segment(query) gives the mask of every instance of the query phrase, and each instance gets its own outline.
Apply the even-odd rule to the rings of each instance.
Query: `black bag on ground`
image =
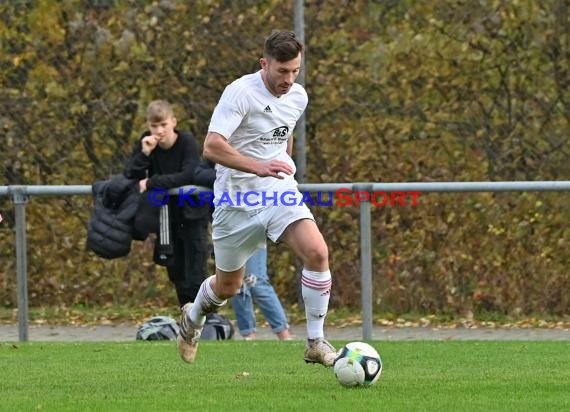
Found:
[[[137,331],[136,340],[175,340],[179,331],[179,327],[176,321],[170,317],[166,316],[155,316],[144,323]]]
[[[234,334],[234,328],[231,322],[224,316],[217,313],[211,313],[206,315],[206,320],[202,331],[201,338],[203,340],[227,340],[232,338]]]

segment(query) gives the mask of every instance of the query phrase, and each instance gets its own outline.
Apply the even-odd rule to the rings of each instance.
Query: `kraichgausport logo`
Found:
[[[399,206],[417,206],[419,196],[423,193],[418,191],[395,191],[391,192],[377,191],[373,192],[361,191],[353,191],[347,188],[342,188],[335,191],[303,192],[290,191],[278,192],[249,191],[243,192],[237,191],[232,194],[225,192],[217,199],[212,191],[199,191],[193,188],[189,189],[179,188],[176,194],[178,206],[186,204],[193,206],[200,206],[209,205],[215,207],[225,206],[234,207],[263,207],[273,205],[294,206],[298,205],[317,206],[358,206],[363,202],[368,201],[375,206],[388,206],[392,207]],[[151,205],[162,206],[169,203],[171,195],[167,189],[159,188],[154,188],[148,191],[148,200]]]

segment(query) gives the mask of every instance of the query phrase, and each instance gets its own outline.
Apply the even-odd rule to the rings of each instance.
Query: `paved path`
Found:
[[[537,340],[570,341],[570,329],[541,329],[537,328],[529,329],[452,328],[420,327],[393,327],[375,326],[372,335],[373,340],[383,340],[387,341],[442,340]],[[45,326],[31,325],[28,330],[28,341],[127,341],[135,339],[137,325],[121,325],[85,326]],[[326,335],[331,340],[358,340],[362,338],[362,327],[345,327],[343,328],[326,328]],[[0,325],[0,342],[13,342],[19,340],[18,325]],[[306,334],[304,325],[293,325],[291,330],[296,339],[306,339]],[[274,336],[268,328],[258,328],[258,339],[263,340],[274,339]],[[236,339],[241,339],[238,335]]]

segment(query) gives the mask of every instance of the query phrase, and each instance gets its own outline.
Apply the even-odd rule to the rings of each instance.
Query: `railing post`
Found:
[[[19,341],[23,342],[28,340],[28,306],[27,261],[26,223],[26,205],[29,199],[25,186],[11,186],[10,189],[15,207],[15,222],[17,273],[17,295],[19,335]]]
[[[373,318],[373,298],[372,275],[371,219],[371,210],[370,201],[367,199],[360,202],[359,206],[360,210],[360,234],[361,278],[361,294],[362,316],[362,340],[372,340]],[[371,194],[373,189],[372,184],[354,184],[354,192],[365,192]]]

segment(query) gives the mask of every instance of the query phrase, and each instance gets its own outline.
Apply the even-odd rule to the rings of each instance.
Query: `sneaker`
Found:
[[[319,363],[327,367],[331,367],[333,364],[336,357],[337,353],[335,349],[328,341],[323,338],[318,338],[320,339],[307,340],[304,357],[306,363]]]
[[[257,339],[256,338],[256,333],[251,333],[247,335],[245,335],[243,336],[243,340],[249,341]]]
[[[177,345],[180,356],[186,363],[193,363],[196,355],[198,345],[202,330],[202,327],[199,328],[192,324],[189,317],[190,310],[192,306],[192,302],[183,305],[180,321],[180,328],[177,337]]]

